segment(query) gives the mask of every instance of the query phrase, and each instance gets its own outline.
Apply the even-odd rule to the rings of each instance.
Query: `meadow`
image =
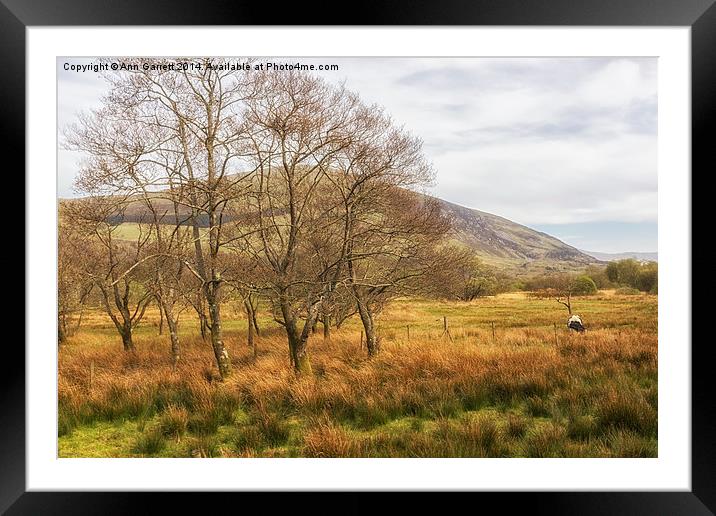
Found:
[[[168,334],[158,335],[159,312],[150,309],[135,333],[137,353],[126,353],[109,318],[97,309],[86,312],[80,330],[58,349],[58,456],[64,457],[657,457],[657,295],[621,295],[602,290],[595,296],[573,298],[574,311],[581,315],[588,330],[581,335],[566,329],[567,311],[553,299],[533,299],[522,293],[503,294],[466,303],[404,298],[392,302],[380,317],[381,352],[370,360],[360,343],[360,321],[353,317],[324,341],[320,325],[308,344],[313,374],[297,376],[290,366],[285,335],[264,310],[260,314],[257,358],[246,342],[247,321],[239,305],[223,305],[225,342],[234,363],[232,375],[224,382],[217,380],[210,342],[202,341],[195,316],[187,311],[181,316],[180,337],[183,348],[180,364],[173,370]],[[444,332],[444,317],[448,321],[449,335]]]

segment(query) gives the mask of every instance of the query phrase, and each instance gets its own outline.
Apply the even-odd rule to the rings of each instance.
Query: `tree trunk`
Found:
[[[231,372],[231,363],[229,355],[224,345],[222,338],[222,333],[220,309],[219,302],[217,298],[215,287],[208,285],[205,288],[208,307],[209,308],[210,328],[212,346],[219,371],[222,380],[228,377]]]
[[[249,299],[244,299],[244,305],[247,316],[248,336],[248,343],[249,347],[253,350],[253,357],[255,362],[257,356],[257,345],[255,341],[255,335],[258,335],[258,331],[256,326],[255,317],[255,312],[254,308]]]
[[[60,316],[58,319],[58,345],[59,345],[63,344],[66,340],[67,334],[65,326],[66,326],[64,318],[64,316]]]
[[[178,317],[175,317],[173,313],[173,308],[167,303],[161,301],[160,308],[165,317],[170,334],[170,338],[172,359],[173,369],[176,369],[181,356],[181,350],[178,335]]]
[[[199,313],[200,329],[202,340],[206,341],[207,337],[207,324],[206,317],[201,313]]]
[[[248,325],[255,336],[259,338],[260,333],[256,317],[256,309],[252,303],[249,295],[249,298],[244,300],[244,304],[245,310],[247,315]]]
[[[164,318],[164,309],[163,311],[161,304],[162,304],[160,301],[160,317],[158,334],[161,336],[163,334]]]
[[[324,314],[323,317],[323,335],[325,340],[329,339],[330,337],[330,319],[331,319],[329,314]]]
[[[84,305],[81,305],[80,310],[80,311],[77,322],[73,330],[72,331],[73,334],[76,334],[79,330],[80,329],[83,317],[84,309]]]
[[[249,315],[248,322],[248,343],[249,347],[253,350],[253,357],[255,361],[257,357],[257,352],[256,343],[254,337],[254,326],[250,316]]]
[[[311,308],[304,324],[303,330],[299,332],[294,314],[290,305],[285,296],[281,301],[281,309],[285,324],[285,328],[288,339],[291,362],[297,374],[312,375],[312,370],[310,360],[307,350],[308,339],[311,327],[316,316],[317,305]]]
[[[173,369],[176,369],[181,356],[180,353],[180,346],[179,342],[177,329],[177,325],[176,321],[170,321],[168,318],[167,323],[169,327],[171,344],[172,360],[173,365]]]
[[[311,374],[311,366],[309,357],[306,349],[307,339],[303,340],[294,323],[291,328],[287,327],[286,329],[289,343],[289,348],[291,355],[291,361],[296,372],[300,374]]]
[[[126,325],[121,329],[121,334],[123,346],[125,352],[135,352],[135,346],[133,342],[132,330],[130,325]]]
[[[312,370],[309,355],[307,351],[307,339],[303,339],[300,334],[289,334],[289,346],[291,351],[294,368],[297,373],[303,375],[312,375]]]
[[[374,318],[368,306],[358,296],[357,304],[360,317],[365,331],[366,339],[366,345],[369,356],[374,356],[379,351],[380,343],[376,335]]]
[[[255,333],[257,337],[260,337],[260,331],[259,327],[257,323],[257,316],[256,314],[257,310],[252,306],[251,314],[251,318],[253,323]]]
[[[249,347],[253,349],[255,344],[254,341],[254,330],[253,323],[249,318],[248,323],[248,343]]]

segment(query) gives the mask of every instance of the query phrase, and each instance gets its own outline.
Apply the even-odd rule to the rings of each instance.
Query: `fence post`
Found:
[[[556,323],[557,322],[553,323],[554,328],[554,332],[555,346],[558,346],[557,328],[557,327]]]
[[[442,336],[443,336],[447,335],[451,342],[453,342],[453,339],[450,333],[446,316],[443,317],[443,322],[444,330]]]
[[[410,326],[408,323],[407,328],[407,338],[409,342],[410,340]]]

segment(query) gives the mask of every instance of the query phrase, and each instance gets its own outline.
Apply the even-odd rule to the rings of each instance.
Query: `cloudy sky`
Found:
[[[328,58],[270,58],[272,62],[338,64],[339,71],[316,72],[330,81],[345,81],[348,88],[358,92],[366,102],[384,105],[395,121],[423,139],[425,153],[432,161],[438,175],[430,193],[455,203],[500,215],[557,237],[581,249],[604,252],[657,251],[657,66],[655,58]],[[73,122],[78,112],[97,106],[106,86],[96,74],[64,71],[63,62],[88,63],[92,59],[58,59],[58,128]],[[80,156],[60,149],[58,186],[60,197],[74,196],[72,185]]]

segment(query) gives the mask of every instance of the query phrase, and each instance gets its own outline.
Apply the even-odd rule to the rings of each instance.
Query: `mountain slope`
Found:
[[[505,218],[438,199],[442,208],[453,220],[454,240],[472,248],[485,262],[505,267],[525,269],[530,272],[557,270],[579,270],[592,263],[598,263],[599,260],[549,235],[513,222]]]

